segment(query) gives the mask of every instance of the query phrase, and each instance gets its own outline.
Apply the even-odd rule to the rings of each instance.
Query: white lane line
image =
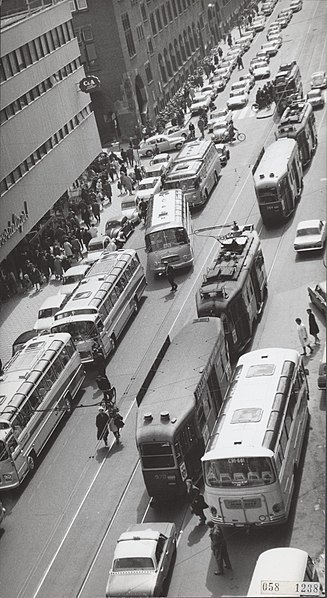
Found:
[[[74,516],[65,533],[45,571],[34,593],[33,594],[33,598],[37,596],[51,568],[69,533],[76,520],[76,519],[82,508],[87,498],[101,471],[103,466],[107,463],[106,458],[101,464],[90,485]],[[131,404],[129,409],[125,417],[125,420],[134,406],[136,399],[134,399]],[[109,447],[109,452],[116,442],[114,440]],[[126,489],[123,495],[124,497],[126,493]],[[121,502],[120,499],[118,506]]]

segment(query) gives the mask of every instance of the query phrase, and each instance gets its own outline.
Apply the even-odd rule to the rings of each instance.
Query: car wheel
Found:
[[[115,352],[117,345],[117,341],[115,335],[116,334],[112,334],[110,338],[111,348],[112,352]]]
[[[134,314],[137,314],[139,310],[139,302],[137,296],[135,296],[132,302],[132,305]]]
[[[180,150],[182,147],[182,143],[177,143],[175,147],[176,150]]]
[[[153,151],[151,150],[147,150],[146,152],[146,156],[149,157],[153,157]]]
[[[30,471],[33,471],[35,468],[36,470],[37,462],[37,458],[36,454],[34,450],[33,449],[27,458],[27,464]]]

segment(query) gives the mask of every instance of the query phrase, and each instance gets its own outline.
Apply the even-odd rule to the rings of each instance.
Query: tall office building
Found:
[[[46,0],[47,7],[42,6],[37,10],[31,10],[32,2],[27,2],[27,11],[1,19],[0,105],[1,111],[0,132],[1,155],[0,166],[0,264],[6,257],[11,265],[15,259],[15,248],[25,236],[54,205],[101,151],[101,147],[90,95],[79,90],[79,83],[86,76],[81,62],[79,46],[73,30],[70,2]]]

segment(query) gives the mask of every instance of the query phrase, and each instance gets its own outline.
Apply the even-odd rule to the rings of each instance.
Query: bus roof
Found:
[[[187,144],[183,146],[179,153],[176,157],[174,161],[175,164],[182,160],[202,160],[211,147],[215,147],[211,140],[206,140],[198,139]]]
[[[85,275],[84,279],[103,274],[107,275],[114,274],[113,280],[115,280],[117,276],[117,270],[114,269],[119,267],[120,271],[124,266],[130,259],[136,255],[136,251],[132,249],[123,249],[112,252],[104,250],[104,251],[101,255],[100,259],[95,262]]]
[[[239,359],[229,388],[210,439],[206,448],[206,452],[202,460],[243,456],[266,456],[271,455],[271,443],[266,441],[266,433],[274,431],[270,429],[269,421],[272,411],[277,410],[276,401],[284,393],[280,390],[284,382],[287,389],[286,380],[293,375],[292,362],[295,366],[300,363],[300,356],[298,352],[292,349],[274,348],[266,348],[247,353]]]
[[[296,548],[288,547],[279,547],[265,551],[258,557],[251,581],[248,591],[247,596],[252,597],[258,597],[266,595],[261,590],[261,581],[289,581],[300,582],[304,582],[308,556],[307,552]],[[299,595],[294,593],[289,595]],[[275,596],[278,594],[271,594]]]
[[[233,298],[240,290],[243,286],[244,280],[248,275],[248,271],[253,260],[257,253],[260,242],[257,232],[250,225],[246,227],[240,227],[239,231],[233,231],[229,233],[224,237],[220,237],[221,246],[219,251],[203,278],[202,284],[197,294],[197,306],[200,307],[201,301],[209,297],[214,298],[217,312],[224,311]]]
[[[175,163],[166,178],[165,182],[174,179],[180,180],[178,179],[188,178],[196,175],[202,166],[202,162],[199,160],[192,160],[188,161],[183,161]]]
[[[288,164],[292,155],[297,150],[297,143],[293,138],[279,138],[266,149],[258,165],[254,176],[255,184],[265,184],[273,180],[277,180],[287,172]]]
[[[196,401],[195,394],[204,372],[204,368],[213,352],[220,334],[224,344],[221,322],[216,318],[200,318],[188,323],[172,340],[138,409],[137,424],[137,442],[151,441],[154,437],[158,442],[162,438],[167,439],[168,431],[172,436],[192,411]],[[162,432],[162,423],[166,423]]]
[[[3,375],[0,381],[0,418],[9,417],[12,413],[5,412],[6,406],[15,407],[14,395],[22,388],[32,384],[35,380],[35,375],[40,375],[47,367],[60,348],[69,341],[71,337],[68,333],[54,333],[35,337],[28,341],[21,351],[17,352],[5,366]],[[22,393],[22,398],[26,395]]]
[[[153,198],[149,200],[148,214],[146,228],[146,234],[150,234],[158,229],[169,228],[173,225],[181,226],[183,223],[184,210],[183,205],[183,194],[181,190],[177,189],[172,189],[155,194]]]
[[[281,117],[281,119],[278,125],[278,135],[280,136],[285,135],[292,136],[297,134],[304,126],[308,121],[309,116],[313,113],[313,109],[310,103],[302,101],[304,102],[297,102],[286,108]]]

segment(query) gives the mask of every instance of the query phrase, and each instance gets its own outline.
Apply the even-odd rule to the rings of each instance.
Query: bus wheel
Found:
[[[138,297],[134,297],[132,304],[134,313],[137,314],[139,309]]]
[[[36,470],[36,464],[37,458],[36,454],[34,450],[33,449],[27,458],[27,464],[30,471],[33,471],[35,468]]]
[[[114,334],[112,334],[110,338],[110,340],[112,351],[113,352],[115,351],[117,346],[117,342],[116,338]]]
[[[217,185],[219,181],[219,177],[217,173],[217,171],[215,171],[214,175],[215,181],[215,185]]]
[[[64,403],[65,401],[65,407],[66,415],[70,415],[72,413],[73,409],[72,403],[72,399],[70,394],[68,394],[65,398]]]

